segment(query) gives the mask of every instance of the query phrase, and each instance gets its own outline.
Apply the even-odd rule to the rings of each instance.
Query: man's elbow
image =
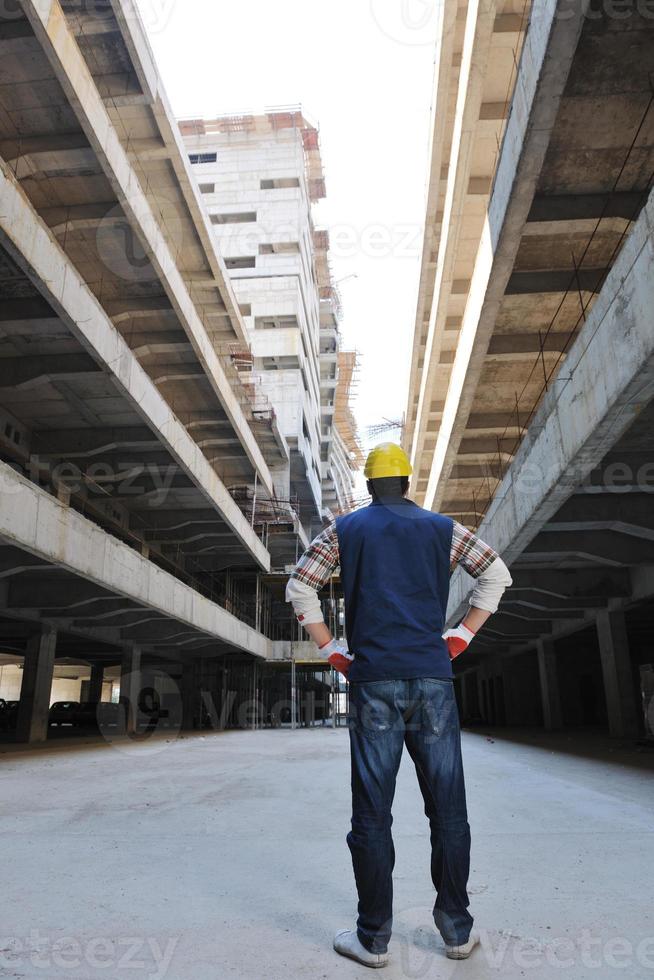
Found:
[[[493,566],[497,565],[498,567],[497,571],[498,575],[497,579],[499,584],[506,590],[514,583],[508,567],[501,557],[498,557],[493,564]]]

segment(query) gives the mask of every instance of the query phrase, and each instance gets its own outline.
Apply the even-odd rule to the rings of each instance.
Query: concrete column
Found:
[[[480,667],[477,672],[478,695],[480,716],[484,722],[488,722],[489,718],[488,711],[487,688],[485,683],[486,681],[486,676],[484,668]]]
[[[17,723],[17,741],[31,743],[47,740],[50,700],[54,668],[57,635],[56,631],[45,631],[29,639],[25,653],[23,675]]]
[[[469,675],[465,672],[460,678],[459,682],[460,684],[461,722],[467,721],[470,716],[470,711],[468,691],[468,685]]]
[[[194,729],[196,720],[199,726],[201,717],[202,693],[200,666],[197,658],[188,658],[183,661],[181,685],[182,705],[182,727],[185,731]]]
[[[504,710],[504,725],[516,725],[520,716],[520,711],[518,703],[518,692],[513,671],[513,662],[511,657],[503,656],[497,662],[497,673],[501,676],[502,692],[501,698]]]
[[[120,689],[120,702],[121,710],[119,714],[118,734],[132,735],[136,732],[138,701],[141,689],[141,649],[136,647],[124,652],[121,664]]]
[[[505,672],[506,664],[505,658],[500,656],[493,661],[492,669],[494,690],[495,706],[495,724],[502,726],[507,726],[510,715],[510,709],[511,693]]]
[[[609,723],[609,731],[612,736],[626,738],[635,737],[638,733],[638,715],[633,670],[630,653],[624,613],[620,611],[600,610],[596,621]]]
[[[88,696],[88,702],[96,705],[100,703],[102,699],[102,693],[104,677],[104,664],[93,664],[91,670],[91,675],[89,683]]]
[[[544,723],[545,730],[556,730],[563,728],[563,718],[555,646],[553,640],[549,637],[538,639],[537,646],[537,652]]]

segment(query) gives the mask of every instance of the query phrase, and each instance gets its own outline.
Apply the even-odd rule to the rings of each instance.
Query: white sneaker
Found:
[[[468,959],[474,949],[480,942],[480,937],[476,932],[472,932],[468,940],[465,944],[451,946],[446,944],[445,948],[447,957],[451,959],[458,960]]]
[[[341,955],[352,959],[367,967],[376,968],[381,968],[386,966],[388,962],[388,953],[378,954],[369,952],[361,943],[356,932],[346,930],[342,930],[335,935],[333,944],[335,951]]]

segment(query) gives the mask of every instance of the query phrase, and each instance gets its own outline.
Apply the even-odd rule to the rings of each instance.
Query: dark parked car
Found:
[[[97,703],[91,702],[85,702],[79,704],[76,708],[74,714],[74,723],[75,727],[89,729],[94,729],[98,727],[98,713],[101,707]]]
[[[76,706],[73,716],[73,722],[76,728],[91,730],[103,729],[116,726],[118,719],[119,705],[108,702],[83,702]]]
[[[67,701],[56,702],[51,706],[49,714],[49,724],[52,726],[75,725],[76,713],[80,707],[79,702]]]
[[[19,701],[15,700],[6,701],[5,699],[0,699],[0,731],[8,732],[13,731],[16,727],[19,703]]]
[[[110,702],[103,702],[96,706],[96,724],[103,732],[110,728],[114,728],[118,725],[121,709],[120,705]]]

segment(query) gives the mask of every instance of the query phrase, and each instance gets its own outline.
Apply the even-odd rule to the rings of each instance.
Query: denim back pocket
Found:
[[[395,703],[395,681],[377,681],[351,685],[348,721],[350,729],[368,739],[377,739],[390,732],[398,720],[398,713]]]
[[[458,717],[453,683],[448,680],[442,680],[435,678],[423,678],[421,682],[422,693],[421,700],[420,723],[425,733],[441,737],[457,729],[458,725]]]

